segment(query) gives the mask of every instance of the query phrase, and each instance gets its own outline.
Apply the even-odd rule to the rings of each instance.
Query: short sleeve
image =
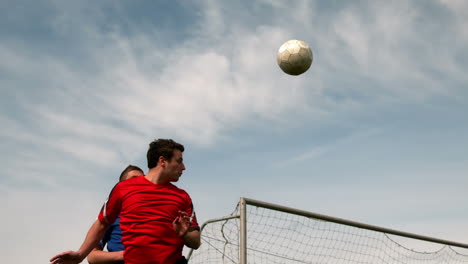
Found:
[[[200,228],[197,219],[193,203],[189,195],[187,193],[187,211],[192,221],[191,227],[190,227],[189,231],[193,231],[196,230],[200,231]]]
[[[119,215],[120,213],[121,208],[120,183],[117,183],[111,191],[107,200],[104,204],[98,216],[99,221],[103,223],[110,224],[114,223],[114,222]]]

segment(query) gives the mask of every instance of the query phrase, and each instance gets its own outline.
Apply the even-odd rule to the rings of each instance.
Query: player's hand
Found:
[[[191,225],[191,219],[187,213],[182,211],[179,211],[179,216],[178,216],[174,219],[173,224],[174,229],[178,235],[180,237],[184,237],[188,231]]]
[[[78,252],[72,251],[66,251],[68,252],[64,252],[55,256],[50,259],[50,263],[55,264],[77,264],[81,262],[82,262],[83,258]]]

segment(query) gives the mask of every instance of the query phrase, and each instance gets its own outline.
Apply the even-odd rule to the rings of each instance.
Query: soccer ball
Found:
[[[308,44],[303,41],[299,40],[289,40],[282,45],[279,49],[277,55],[277,62],[280,68],[286,73],[292,75],[299,75],[307,71],[311,65],[313,60],[313,55],[311,50]]]

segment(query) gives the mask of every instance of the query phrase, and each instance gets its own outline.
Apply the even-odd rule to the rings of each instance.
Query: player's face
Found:
[[[125,179],[123,180],[127,180],[138,176],[142,176],[144,174],[141,171],[137,170],[131,170],[133,171],[129,171],[126,175]]]
[[[183,162],[183,153],[179,150],[174,150],[172,159],[169,161],[167,161],[166,170],[170,180],[170,181],[177,182],[185,169],[185,166]]]

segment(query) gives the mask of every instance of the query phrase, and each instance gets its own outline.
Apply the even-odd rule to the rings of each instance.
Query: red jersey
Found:
[[[111,192],[107,202],[104,205],[98,217],[99,221],[106,223],[113,223],[120,214],[120,224],[122,231],[122,242],[125,248],[124,257],[125,264],[172,264],[182,257],[182,250],[185,242],[180,238],[174,230],[172,222],[179,215],[179,211],[187,212],[189,216],[193,216],[191,229],[199,229],[190,196],[183,190],[170,183],[164,184],[155,184],[146,179],[143,175],[118,183]]]

